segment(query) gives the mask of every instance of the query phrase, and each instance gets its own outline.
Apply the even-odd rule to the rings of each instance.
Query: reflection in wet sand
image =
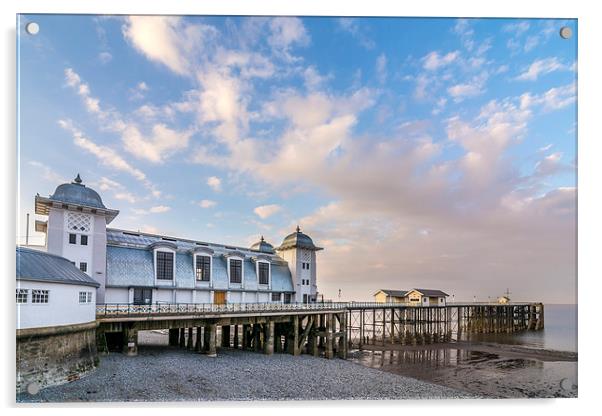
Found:
[[[492,344],[468,344],[458,343],[458,348],[454,348],[452,343],[441,346],[415,347],[399,347],[393,350],[352,351],[351,360],[370,367],[444,385],[488,397],[505,398],[536,397],[577,397],[577,367],[576,356],[558,352],[526,349],[522,352],[519,347],[506,348]]]

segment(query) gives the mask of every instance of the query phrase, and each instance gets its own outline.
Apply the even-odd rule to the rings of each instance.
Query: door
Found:
[[[152,304],[152,289],[148,288],[135,288],[134,291],[134,305],[148,305]]]
[[[214,294],[214,304],[225,304],[226,302],[226,292],[224,291],[215,291]]]

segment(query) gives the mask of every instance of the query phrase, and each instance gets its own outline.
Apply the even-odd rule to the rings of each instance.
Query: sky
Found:
[[[20,15],[18,43],[19,228],[16,242],[23,243],[27,212],[33,228],[35,194],[50,195],[59,184],[71,181],[78,172],[86,185],[98,191],[107,207],[121,211],[111,227],[248,247],[262,236],[276,246],[298,225],[324,250],[317,254],[318,291],[329,299],[340,300],[369,300],[378,289],[431,288],[445,290],[455,300],[492,300],[510,289],[511,299],[576,304],[576,124],[577,29],[576,20],[508,19],[165,16]],[[25,33],[24,26],[34,20],[41,29],[35,36]],[[574,36],[565,40],[558,35],[562,26],[570,27]],[[30,243],[43,243],[43,234],[31,232]]]

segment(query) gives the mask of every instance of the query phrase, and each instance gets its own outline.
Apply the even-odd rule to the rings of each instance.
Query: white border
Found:
[[[495,17],[572,17],[579,19],[579,259],[579,328],[595,328],[597,324],[597,298],[601,288],[599,253],[600,217],[602,210],[602,194],[599,189],[599,180],[602,176],[602,164],[598,160],[602,152],[599,121],[599,100],[602,95],[599,76],[602,71],[599,42],[602,37],[602,21],[596,2],[550,0],[543,2],[527,2],[523,0],[510,0],[487,2],[470,0],[405,2],[352,0],[305,0],[301,2],[232,0],[227,2],[190,0],[144,2],[129,0],[90,0],[86,1],[52,0],[5,0],[0,4],[3,34],[2,51],[3,98],[0,102],[0,111],[5,140],[3,140],[4,173],[3,178],[4,200],[0,227],[3,231],[2,246],[6,276],[11,276],[15,269],[14,247],[16,230],[23,228],[23,224],[15,223],[16,211],[14,195],[18,192],[15,154],[19,153],[14,139],[17,130],[15,100],[17,87],[15,65],[15,14],[29,12],[65,13],[212,14],[373,15]],[[582,331],[579,335],[579,400],[440,401],[360,402],[205,403],[192,405],[206,407],[236,408],[237,413],[243,405],[248,413],[265,415],[282,413],[281,407],[288,407],[287,413],[305,414],[307,406],[332,412],[333,408],[344,407],[346,415],[364,414],[373,407],[387,407],[405,411],[426,411],[425,407],[436,408],[447,415],[487,414],[491,415],[504,414],[526,408],[531,412],[553,414],[579,413],[597,405],[599,370],[596,331]],[[45,414],[80,414],[80,406],[93,407],[92,413],[105,414],[101,407],[145,407],[150,414],[165,414],[164,407],[191,406],[185,403],[171,404],[144,403],[116,404],[61,404],[44,407]],[[9,336],[1,345],[0,355],[4,357],[3,402],[4,406],[14,406],[14,373],[8,370],[15,364],[15,339]],[[15,311],[11,290],[4,290],[11,295],[11,301],[5,303],[6,328],[14,327]],[[4,284],[13,287],[13,279],[6,279]]]

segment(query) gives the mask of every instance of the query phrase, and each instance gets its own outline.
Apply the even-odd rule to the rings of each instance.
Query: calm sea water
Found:
[[[577,305],[553,305],[545,304],[544,330],[540,331],[526,331],[521,333],[507,334],[487,334],[474,336],[470,339],[505,344],[519,345],[531,348],[562,351],[577,352]]]

